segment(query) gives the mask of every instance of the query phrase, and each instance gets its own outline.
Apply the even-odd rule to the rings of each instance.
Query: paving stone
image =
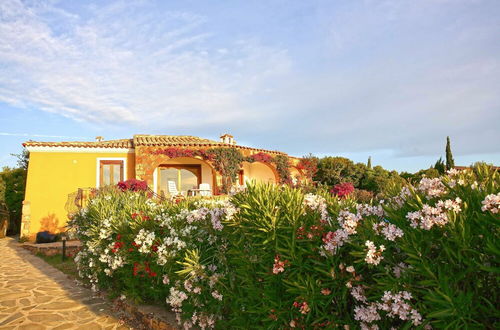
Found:
[[[12,299],[16,299],[30,296],[30,293],[28,292],[12,292],[14,293],[2,294],[0,296],[0,301],[3,301]],[[4,267],[3,265],[2,267]]]
[[[16,305],[17,301],[18,300],[3,300],[5,301],[0,301],[0,305],[7,307],[12,307]]]
[[[91,322],[91,323],[82,324],[81,326],[83,327],[87,330],[101,330],[102,328],[103,327],[99,324],[95,322]]]
[[[20,312],[18,312],[6,318],[0,322],[0,326],[2,326],[7,325],[13,321],[22,317],[24,315]]]
[[[0,242],[0,255],[2,255],[2,265],[0,269],[0,329],[36,330],[49,329],[86,329],[104,329],[109,327],[115,329],[128,329],[111,310],[106,301],[100,298],[93,296],[91,291],[83,287],[77,286],[75,282],[37,257],[22,249],[16,241],[10,238],[2,238]]]
[[[33,298],[34,302],[38,304],[45,303],[50,301],[53,300],[53,297],[47,296],[38,296]]]
[[[19,330],[44,330],[48,328],[44,326],[44,325],[32,323],[27,323],[29,324],[23,324],[16,328]]]
[[[53,328],[55,330],[73,329],[75,328],[74,324],[68,323],[64,324],[63,324]]]
[[[74,302],[64,301],[55,301],[57,302],[52,302],[37,306],[38,311],[39,310],[57,310],[55,311],[64,310],[68,310],[68,309],[72,310],[80,306],[80,303],[75,301]]]
[[[43,314],[39,314],[29,315],[26,317],[31,321],[40,323],[51,322],[60,321],[64,321],[64,317],[60,315],[53,313],[47,313]]]

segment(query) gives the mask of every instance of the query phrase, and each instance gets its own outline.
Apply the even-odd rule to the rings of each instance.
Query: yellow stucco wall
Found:
[[[103,153],[57,152],[40,152],[32,151],[30,156],[25,197],[25,212],[29,213],[29,225],[28,232],[20,233],[33,239],[37,232],[47,230],[54,232],[62,231],[67,221],[67,213],[65,207],[69,194],[76,192],[79,188],[96,187],[97,170],[98,166],[96,161],[100,158],[125,158],[127,169],[125,179],[135,177],[135,159],[133,153]]]
[[[269,182],[276,183],[276,177],[274,173],[269,166],[263,163],[257,162],[251,163],[247,162],[243,162],[244,182],[250,181],[254,180],[258,182],[264,182],[268,183]]]

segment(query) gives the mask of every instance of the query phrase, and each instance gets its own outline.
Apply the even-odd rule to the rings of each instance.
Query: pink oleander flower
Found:
[[[394,225],[383,221],[382,222],[376,223],[373,224],[373,230],[378,234],[382,234],[386,239],[390,241],[394,241],[397,238],[401,237],[405,234],[404,233],[401,229]]]
[[[425,178],[422,178],[419,184],[417,189],[425,194],[428,199],[434,198],[435,197],[439,197],[446,193],[446,188],[443,183],[442,183],[440,178],[432,178],[434,179],[427,178],[423,177]]]
[[[331,294],[331,290],[328,288],[324,288],[321,290],[321,294],[324,295],[329,295]]]
[[[494,214],[496,214],[500,212],[500,193],[495,194],[497,195],[493,194],[487,195],[483,201],[482,200],[482,205],[481,209],[484,213],[488,211]]]
[[[172,307],[174,311],[180,311],[180,309],[184,300],[188,299],[188,297],[185,292],[177,290],[177,289],[173,287],[171,288],[170,289],[170,295],[166,299],[167,304],[168,304]]]
[[[361,215],[352,213],[348,211],[344,210],[343,210],[339,212],[337,219],[337,220],[342,228],[343,228],[348,235],[356,234],[356,229],[358,225],[358,222],[360,222],[362,218]]]
[[[358,215],[363,216],[375,216],[382,217],[385,215],[385,211],[383,209],[381,205],[373,206],[372,206],[368,204],[358,204],[356,205],[357,213]]]
[[[406,187],[403,187],[398,195],[393,197],[390,199],[390,203],[396,208],[401,208],[404,204],[407,198],[407,197],[411,196],[411,192],[409,188],[405,186]]]
[[[349,235],[346,231],[342,229],[339,229],[334,232],[327,232],[322,239],[324,244],[322,247],[324,251],[326,251],[332,254],[334,254],[337,252],[338,248],[342,246],[348,239]]]
[[[273,270],[271,271],[275,274],[278,274],[282,272],[284,272],[285,268],[289,263],[289,261],[287,260],[281,261],[279,255],[276,255],[274,261]]]
[[[393,273],[396,278],[400,278],[404,270],[411,268],[412,268],[411,266],[406,264],[402,262],[400,262],[400,263],[393,267]]]
[[[223,297],[222,293],[221,295],[217,290],[214,290],[211,294],[214,298],[220,301],[222,301]]]
[[[294,307],[298,308],[301,314],[306,314],[310,311],[310,307],[309,307],[307,302],[306,301],[300,302],[295,301],[293,304]]]
[[[381,318],[378,312],[377,305],[376,303],[370,303],[370,304],[363,306],[356,306],[354,310],[355,314],[354,316],[355,320],[364,322],[369,323],[371,323],[375,321],[381,320]]]
[[[382,253],[385,249],[385,245],[380,245],[378,251],[375,245],[372,241],[367,240],[364,245],[368,247],[368,249],[367,254],[365,258],[365,261],[369,264],[378,265],[382,259],[384,259],[383,255],[382,257]]]
[[[409,212],[405,217],[410,221],[410,225],[414,228],[418,227],[425,230],[430,230],[434,226],[443,226],[448,223],[448,216],[447,212],[451,211],[456,213],[461,211],[461,201],[460,197],[453,200],[439,201],[435,207],[430,206],[426,204],[423,205],[422,210],[413,212]]]
[[[387,315],[393,318],[397,316],[404,321],[411,320],[414,326],[417,326],[421,324],[422,318],[418,311],[414,309],[410,306],[408,302],[412,297],[411,293],[406,291],[402,291],[395,293],[390,292],[392,291],[386,291],[382,298],[382,302],[377,304],[378,309],[382,310],[388,313]]]
[[[367,302],[367,300],[363,286],[359,285],[351,288],[350,292],[354,299],[361,302]]]
[[[311,194],[306,194],[304,197],[303,205],[313,211],[320,213],[321,217],[322,220],[327,222],[330,223],[331,219],[328,213],[327,206],[325,198],[319,195]]]

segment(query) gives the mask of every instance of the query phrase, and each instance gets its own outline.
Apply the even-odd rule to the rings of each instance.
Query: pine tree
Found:
[[[450,139],[448,135],[447,139],[446,150],[446,169],[448,170],[455,167],[454,162],[453,156],[451,150]]]
[[[372,167],[371,160],[371,156],[369,156],[367,163],[368,170],[369,169],[373,168]]]

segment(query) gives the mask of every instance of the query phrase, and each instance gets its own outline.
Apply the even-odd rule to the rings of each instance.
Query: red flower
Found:
[[[354,188],[353,184],[349,182],[344,182],[346,183],[342,183],[335,185],[331,191],[331,193],[341,198],[347,197],[349,195],[354,192]]]
[[[310,310],[310,308],[307,302],[306,301],[300,302],[295,301],[293,304],[294,307],[298,308],[301,314],[307,314]]]
[[[125,191],[146,191],[148,190],[148,186],[146,181],[139,180],[135,179],[131,179],[124,181],[120,181],[117,185],[120,190]]]
[[[266,153],[260,152],[259,152],[248,157],[250,161],[257,162],[269,163],[273,161],[273,157]]]
[[[139,264],[136,262],[134,262],[133,271],[133,276],[137,276],[138,272],[138,268]]]

